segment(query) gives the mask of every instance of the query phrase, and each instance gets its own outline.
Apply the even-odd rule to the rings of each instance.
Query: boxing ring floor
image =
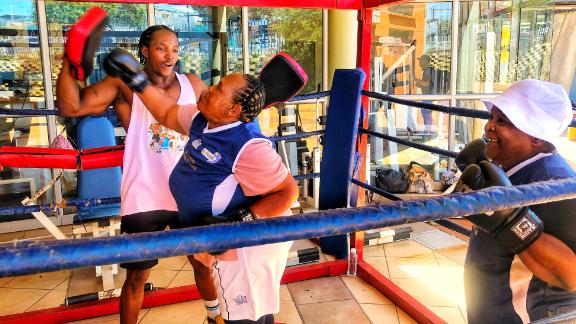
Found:
[[[365,247],[364,260],[447,322],[452,323],[465,323],[465,314],[462,276],[463,266],[467,245],[464,241],[425,223],[412,223],[412,239]],[[385,297],[358,277],[337,276],[309,280],[281,285],[281,309],[275,321],[289,324],[308,323],[356,323],[416,323],[412,319]],[[95,276],[93,267],[16,277],[0,278],[0,316],[61,306],[65,297],[101,290],[101,280]],[[140,313],[140,323],[193,323],[203,323],[205,316],[204,306],[200,300],[144,309]],[[178,287],[194,283],[192,269],[184,256],[162,259],[152,271],[149,281],[156,287]],[[47,236],[44,230],[27,231],[0,235],[0,241]],[[118,314],[82,320],[74,323],[119,323]],[[301,240],[294,243],[293,250],[315,246],[310,240]],[[124,277],[122,271],[116,278],[116,286],[120,287]],[[321,261],[330,261],[332,257],[320,255]],[[71,232],[71,226],[62,226],[64,232]]]

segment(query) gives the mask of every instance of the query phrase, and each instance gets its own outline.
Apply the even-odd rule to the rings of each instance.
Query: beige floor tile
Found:
[[[47,229],[43,228],[39,228],[37,229],[33,229],[20,232],[18,232],[22,234],[22,239],[30,239],[39,238],[46,239],[44,238],[52,239],[56,239],[52,235]],[[58,229],[66,236],[71,237],[73,234],[73,225],[65,225],[63,226],[58,226]]]
[[[100,291],[102,288],[101,279],[96,277],[95,271],[94,267],[85,268],[73,269],[70,276],[68,290],[68,296],[75,296],[95,292]]]
[[[118,268],[118,275],[117,273],[114,277],[114,284],[115,288],[119,288],[122,287],[126,278],[126,269],[119,267]],[[96,280],[101,283],[101,279],[99,278]]]
[[[466,324],[467,321],[464,319],[463,315],[458,307],[430,307],[429,309],[437,315],[448,323],[453,324]]]
[[[280,300],[283,301],[291,301],[293,300],[287,285],[285,284],[280,286]]]
[[[67,280],[70,274],[70,270],[59,271],[46,273],[35,274],[16,277],[12,280],[4,285],[5,288],[19,288],[42,289],[53,289],[60,284],[66,280]]]
[[[427,232],[435,230],[436,229],[432,226],[426,223],[422,222],[421,222],[416,223],[402,224],[381,228],[377,229],[377,231],[382,231],[401,228],[410,227],[412,230],[411,234],[414,235],[414,234]]]
[[[275,322],[278,322],[288,324],[303,324],[302,320],[294,302],[292,301],[281,300],[280,305],[280,312],[274,315]]]
[[[175,287],[179,287],[188,285],[195,284],[195,280],[193,271],[181,271],[177,273],[177,274],[168,286],[170,288]]]
[[[414,241],[410,240],[404,240],[402,241],[394,242],[392,243],[384,244],[384,249],[386,257],[427,257],[434,258],[432,250]]]
[[[383,275],[387,277],[389,277],[389,271],[387,262],[387,258],[383,257],[364,257],[364,261],[371,265],[373,267],[377,270]]]
[[[206,313],[203,302],[204,301],[198,300],[193,301],[156,307],[150,309],[146,315],[140,320],[139,324],[154,324],[161,323],[165,324],[174,323],[180,323],[199,324],[203,323],[206,317]]]
[[[148,281],[152,283],[154,287],[163,288],[168,287],[171,281],[175,278],[178,273],[178,271],[168,270],[160,270],[152,269]]]
[[[436,229],[432,226],[424,222],[418,222],[416,223],[409,223],[410,227],[411,227],[413,231],[412,234],[416,234],[435,230]],[[400,225],[392,226],[392,228],[403,227],[404,227],[409,224],[401,224],[403,225]]]
[[[288,284],[288,288],[296,304],[300,305],[302,304],[317,303],[330,301],[351,300],[352,296],[339,277],[326,277],[317,279],[309,280]]]
[[[371,322],[375,324],[398,324],[399,322],[398,316],[395,305],[386,305],[364,304],[360,304],[360,306]]]
[[[0,316],[5,315],[19,313],[23,312],[39,300],[49,292],[48,290],[36,289],[22,289],[4,288],[0,288]]]
[[[340,301],[336,301],[316,303],[312,304],[298,305],[298,308],[301,314],[304,323],[325,324],[348,324],[352,323],[357,324],[369,324],[370,322],[358,304],[353,300],[344,300]]]
[[[189,263],[189,262],[186,256],[177,256],[173,257],[160,259],[159,260],[158,264],[152,269],[163,270],[181,270],[184,265],[184,264]]]
[[[365,282],[361,279],[357,277],[350,277],[342,276],[341,278],[352,294],[357,302],[361,304],[373,304],[392,305],[392,302],[374,288]]]
[[[456,307],[461,300],[459,300],[449,291],[440,286],[442,284],[437,284],[438,287],[431,287],[431,283],[436,285],[437,280],[433,277],[424,281],[416,279],[391,279],[393,283],[394,283],[421,303],[427,307],[441,306]]]
[[[22,231],[20,232],[4,233],[0,234],[0,242],[6,242],[15,240],[19,240],[24,238],[24,232]]]
[[[11,280],[15,278],[13,277],[3,277],[5,278],[0,278],[0,287],[2,287],[7,283],[11,281]]]
[[[382,245],[374,245],[372,246],[365,246],[364,249],[364,257],[384,257],[385,255],[384,250],[384,246]]]
[[[37,229],[24,231],[24,239],[41,238],[51,238],[53,237],[47,229],[41,228],[42,229]]]
[[[437,260],[434,258],[430,258],[427,256],[422,257],[403,258],[399,257],[388,257],[387,259],[389,274],[389,278],[397,279],[402,278],[419,278],[422,273],[422,269],[428,269],[435,268],[439,267]]]
[[[69,285],[69,277],[61,283],[53,289],[63,290],[66,290],[67,292]]]
[[[463,266],[464,265],[467,249],[468,246],[466,244],[461,246],[457,246],[441,249],[434,250],[435,254],[440,254],[445,257],[449,259],[454,261]]]
[[[67,291],[63,289],[54,289],[41,298],[41,299],[25,311],[32,311],[50,308],[58,307],[63,305],[65,300]]]
[[[462,240],[447,233],[437,230],[433,231],[412,235],[412,239],[426,246],[435,250],[440,249],[460,246],[468,244]]]
[[[185,263],[183,267],[180,269],[183,271],[192,271],[193,269],[190,263],[191,262],[186,262],[188,263]]]
[[[417,322],[413,319],[401,309],[400,308],[396,306],[396,308],[400,324],[417,324]]]
[[[302,239],[304,240],[299,240],[293,241],[293,243],[290,250],[292,251],[304,249],[309,248],[313,248],[318,246],[313,242],[312,241],[307,239]]]
[[[461,265],[457,262],[445,257],[444,256],[440,254],[436,254],[436,259],[439,265],[442,266],[458,267],[463,269],[462,265]]]

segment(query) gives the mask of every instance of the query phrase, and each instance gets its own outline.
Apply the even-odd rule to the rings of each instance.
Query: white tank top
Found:
[[[142,212],[157,210],[165,210],[176,211],[177,207],[169,189],[169,177],[173,168],[181,157],[187,137],[177,132],[160,125],[146,108],[138,96],[134,94],[130,121],[125,141],[125,147],[123,161],[123,170],[121,188],[121,216]],[[192,86],[186,75],[175,73],[180,84],[180,94],[177,104],[196,104],[196,97]]]

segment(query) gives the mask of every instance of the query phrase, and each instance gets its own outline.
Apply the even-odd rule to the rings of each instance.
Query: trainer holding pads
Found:
[[[576,310],[576,227],[576,199],[567,200],[498,211],[488,214],[471,215],[466,218],[476,225],[470,238],[465,264],[465,289],[467,305],[468,323],[525,323]],[[553,179],[576,177],[576,173],[557,152],[553,144],[567,128],[572,119],[571,104],[563,88],[557,84],[536,80],[525,80],[513,84],[500,96],[484,102],[491,116],[485,127],[485,139],[473,141],[462,150],[456,160],[463,173],[454,190],[462,192],[496,186],[518,185]]]
[[[65,48],[66,53],[56,87],[58,108],[63,116],[86,116],[103,113],[111,104],[127,133],[125,144],[121,190],[121,233],[134,233],[160,231],[167,227],[174,228],[182,227],[178,217],[176,202],[170,193],[168,183],[170,173],[182,155],[182,146],[179,142],[180,134],[160,125],[148,111],[142,102],[129,87],[119,80],[108,76],[96,83],[80,89],[77,80],[83,81],[91,72],[94,54],[99,45],[100,38],[106,15],[105,11],[96,7],[88,11],[68,32]],[[146,79],[154,87],[162,90],[167,96],[181,104],[195,104],[199,95],[207,86],[195,75],[175,73],[174,67],[179,57],[178,37],[174,31],[162,25],[148,27],[142,34],[139,43],[139,53]],[[138,261],[119,265],[127,270],[120,298],[120,323],[137,323],[144,295],[144,286],[152,269],[159,260]],[[193,267],[197,286],[203,298],[208,315],[208,323],[222,323],[217,295],[210,270],[192,257],[188,257]]]
[[[249,75],[233,74],[225,76],[218,85],[210,87],[202,93],[197,105],[179,106],[152,87],[148,86],[146,78],[135,59],[129,53],[116,48],[105,59],[104,68],[109,75],[118,76],[136,92],[159,122],[190,137],[182,157],[173,171],[170,180],[170,187],[177,203],[181,222],[189,227],[224,221],[251,218],[240,209],[246,208],[254,218],[262,218],[291,215],[290,206],[298,196],[298,188],[270,141],[261,134],[254,120],[265,105],[264,85],[257,79]],[[273,314],[279,312],[279,287],[291,242],[284,242],[231,250],[228,254],[228,259],[224,260],[205,255],[201,257],[204,263],[214,264],[215,278],[219,279],[220,296],[225,322],[233,324],[263,323],[274,324]],[[303,87],[306,77],[295,78],[296,90],[292,95]],[[229,253],[234,252],[235,256],[230,260]]]

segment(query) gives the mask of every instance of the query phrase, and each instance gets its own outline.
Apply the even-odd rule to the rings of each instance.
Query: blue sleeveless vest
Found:
[[[254,122],[247,123],[237,122],[212,129],[207,129],[207,120],[201,113],[197,113],[193,120],[189,133],[189,140],[184,149],[184,153],[171,174],[169,183],[171,191],[177,204],[181,222],[186,225],[196,225],[194,221],[203,216],[220,216],[224,217],[234,211],[253,202],[257,197],[246,197],[243,192],[233,173],[234,167],[238,156],[248,143],[254,141],[265,141],[270,142],[260,131],[258,124]]]

